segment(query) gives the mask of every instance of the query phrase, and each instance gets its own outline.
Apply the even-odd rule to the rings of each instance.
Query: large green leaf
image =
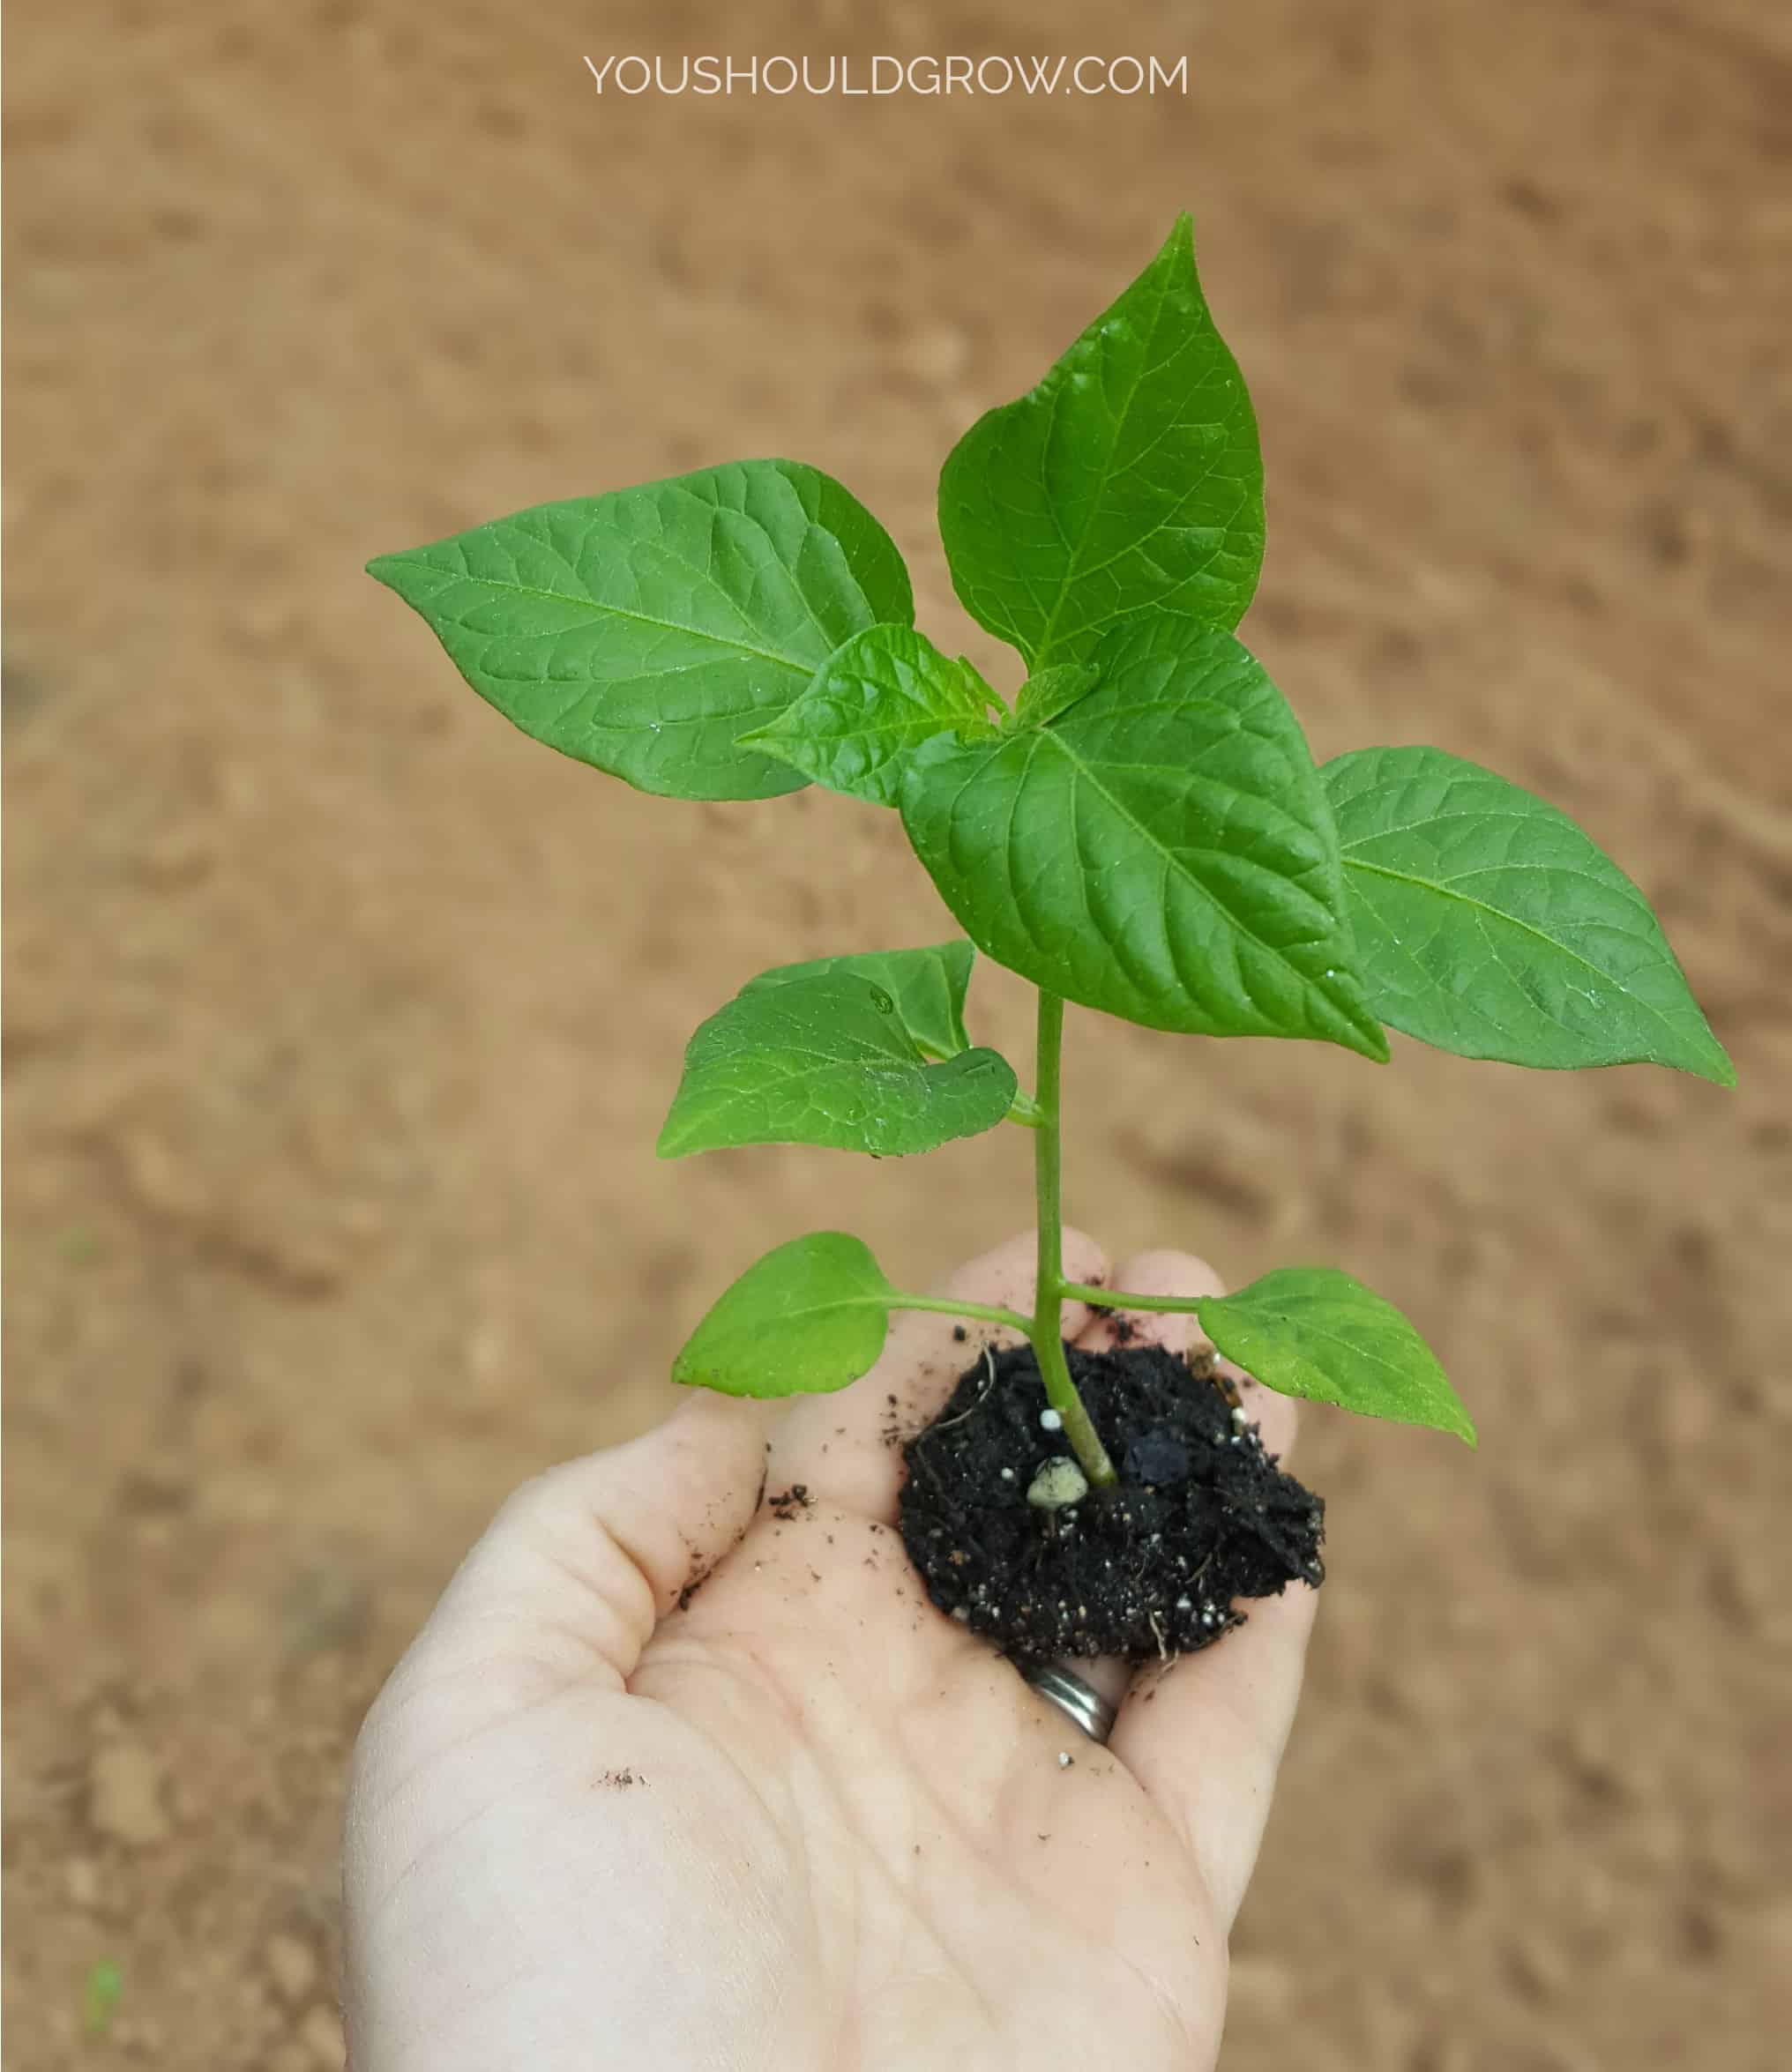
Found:
[[[858,1379],[876,1363],[886,1336],[892,1287],[862,1241],[842,1233],[818,1233],[790,1241],[764,1256],[726,1291],[699,1324],[674,1362],[672,1380],[736,1396],[773,1397],[838,1390]]]
[[[993,1127],[1005,1118],[1016,1093],[1015,1073],[996,1052],[968,1048],[941,1062],[930,1062],[903,1025],[892,994],[856,973],[837,970],[767,987],[750,988],[698,1027],[687,1047],[683,1079],[658,1144],[659,1155],[667,1158],[750,1144],[803,1143],[885,1156],[920,1152]]]
[[[1200,1327],[1221,1353],[1277,1393],[1335,1403],[1352,1412],[1441,1429],[1475,1444],[1475,1427],[1430,1349],[1402,1312],[1345,1272],[1331,1269],[1294,1268],[1273,1271],[1230,1296],[1205,1298],[1197,1304]]]
[[[775,967],[754,978],[743,991],[750,993],[830,973],[848,973],[868,980],[892,998],[898,1018],[920,1050],[937,1058],[951,1057],[970,1047],[963,1014],[976,951],[971,942],[959,938],[940,944],[909,950],[839,955]]]
[[[968,661],[945,657],[922,633],[905,626],[877,626],[851,638],[821,666],[806,691],[768,725],[743,736],[743,744],[776,755],[826,787],[884,806],[894,806],[906,759],[923,742],[945,729],[993,735],[989,710],[994,694]]]
[[[792,703],[839,645],[874,623],[913,619],[911,587],[899,554],[877,521],[836,481],[801,464],[770,459],[725,466],[590,498],[546,504],[414,550],[376,558],[369,570],[419,610],[472,687],[533,737],[651,792],[698,799],[763,798],[797,788],[803,780],[787,764],[735,745],[738,734]]]
[[[1322,772],[1336,817],[1359,957],[1372,1006],[1388,1025],[1457,1055],[1558,1070],[1653,1061],[1730,1086],[1736,1078],[1642,893],[1568,816],[1497,775],[1436,749],[1365,749],[1334,760]]]
[[[1189,218],[1182,216],[1153,264],[1079,339],[1029,394],[981,418],[949,456],[940,481],[939,523],[958,595],[979,623],[1019,649],[1032,667],[1086,658],[1108,626],[1133,613],[1161,607],[1228,630],[1243,616],[1255,588],[1264,548],[1263,474],[1256,424],[1243,381],[1210,315],[1197,277]]]
[[[971,744],[944,736],[919,752],[905,781],[900,805],[910,840],[959,923],[986,953],[1049,991],[1149,1026],[1197,1033],[1320,1038],[1379,1059],[1387,1047],[1355,976],[1331,816],[1297,721],[1258,663],[1229,635],[1185,619],[1154,615],[1115,629],[1100,649],[1100,683],[1051,726]]]

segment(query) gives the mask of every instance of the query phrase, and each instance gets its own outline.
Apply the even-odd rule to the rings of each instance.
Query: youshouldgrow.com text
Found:
[[[1188,56],[1167,62],[1156,57],[959,56],[909,57],[879,55],[865,59],[775,56],[766,57],[611,56],[600,61],[587,55],[583,58],[600,94],[733,95],[885,97],[895,94],[996,96],[1019,92],[1028,96],[1188,93]]]

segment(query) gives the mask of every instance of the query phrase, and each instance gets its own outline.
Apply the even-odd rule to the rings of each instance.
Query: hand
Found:
[[[1227,1935],[1252,1867],[1298,1688],[1314,1597],[1304,1586],[1252,1606],[1249,1624],[1211,1651],[1136,1677],[1106,1750],[1089,1743],[989,1647],[929,1605],[894,1530],[900,1456],[883,1440],[893,1413],[906,1432],[931,1416],[987,1337],[957,1342],[950,1316],[900,1313],[878,1368],[846,1394],[802,1399],[773,1423],[765,1406],[699,1397],[646,1438],[552,1471],[517,1493],[467,1559],[369,1715],[356,1752],[346,1857],[348,2036],[354,2072],[845,2071],[1210,2068],[1222,2027]],[[1218,1283],[1198,1260],[1148,1253],[1113,1276],[1090,1241],[1067,1233],[1066,1274],[1151,1293],[1210,1292]],[[953,1296],[1030,1310],[1031,1240],[1007,1244],[955,1277]],[[1271,1451],[1287,1450],[1293,1405],[1245,1385]],[[811,1507],[786,1522],[759,1504],[767,1465],[772,1491],[806,1484]],[[1109,1323],[1067,1304],[1065,1334],[1099,1345]],[[1191,1317],[1135,1318],[1164,1344],[1191,1343]]]

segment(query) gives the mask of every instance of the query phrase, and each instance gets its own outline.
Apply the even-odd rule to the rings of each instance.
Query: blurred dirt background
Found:
[[[909,553],[927,625],[1014,680],[952,604],[930,520],[937,463],[975,414],[1023,388],[1193,206],[1208,289],[1258,399],[1273,488],[1271,556],[1247,634],[1299,707],[1317,748],[1432,739],[1527,781],[1570,809],[1641,879],[1743,1076],[1738,1095],[1641,1068],[1572,1078],[1466,1064],[1400,1042],[1390,1072],[1316,1047],[1198,1045],[1080,1017],[1070,1052],[1072,1212],[1115,1248],[1186,1244],[1239,1281],[1281,1260],[1348,1263],[1423,1321],[1480,1418],[1483,1450],[1312,1413],[1302,1472],[1332,1498],[1331,1581],[1265,1868],[1238,1930],[1228,2071],[1572,2072],[1780,2064],[1791,1945],[1784,1553],[1792,771],[1785,741],[1792,19],[1764,0],[1280,0],[1083,11],[1066,5],[676,9],[39,1],[9,20],[11,481],[6,1942],[9,2066],[333,2067],[338,1800],[358,1718],[459,1554],[514,1481],[659,1414],[668,1355],[714,1291],[771,1240],[819,1223],[860,1229],[903,1278],[928,1277],[1028,1219],[1027,1144],[985,1139],[910,1169],[790,1151],[659,1166],[651,1147],[688,1029],[758,968],[802,954],[937,940],[944,918],[890,816],[812,791],[776,805],[700,808],[643,798],[529,743],[464,689],[420,622],[358,572],[365,557],[527,504],[747,454],[791,453],[842,476]],[[1191,56],[1187,99],[599,101],[581,52],[1070,52]],[[979,1028],[1020,1045],[1019,990],[984,976]],[[83,1991],[111,1962],[123,1998],[86,2037]]]

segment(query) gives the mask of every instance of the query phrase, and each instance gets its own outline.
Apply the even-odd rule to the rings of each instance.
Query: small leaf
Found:
[[[889,1156],[919,1152],[992,1128],[1004,1120],[1016,1095],[1015,1074],[997,1053],[968,1048],[943,1062],[929,1062],[900,1020],[892,995],[853,972],[839,971],[746,990],[698,1027],[686,1051],[683,1080],[659,1141],[659,1156],[670,1158],[748,1144],[800,1143]]]
[[[1100,673],[1090,664],[1066,664],[1049,667],[1029,676],[1019,690],[1007,731],[1019,731],[1028,727],[1043,727],[1060,717],[1095,687]]]
[[[92,1964],[82,1985],[82,2025],[88,2037],[101,2039],[109,2034],[123,1996],[124,1984],[123,1967],[116,1959],[103,1958]]]
[[[1256,585],[1264,545],[1263,476],[1256,424],[1243,381],[1208,311],[1195,270],[1190,220],[1181,216],[1155,260],[1024,398],[984,415],[956,445],[940,478],[939,521],[957,594],[981,625],[1019,648],[1032,667],[1087,658],[1107,627],[1132,614],[1161,607],[1228,630],[1243,616]]]
[[[905,781],[900,804],[909,839],[959,922],[987,954],[1051,992],[1149,1026],[1195,1033],[1319,1038],[1380,1059],[1387,1046],[1355,978],[1332,817],[1297,721],[1259,665],[1231,636],[1186,619],[1154,615],[1115,629],[1099,651],[1100,683],[1053,725],[970,745],[943,737],[921,750]]]
[[[920,1050],[937,1058],[948,1058],[970,1047],[963,1014],[976,951],[972,943],[960,938],[941,944],[910,950],[841,955],[790,964],[760,973],[743,989],[746,994],[837,971],[855,974],[891,995],[898,1017]]]
[[[769,724],[741,737],[743,745],[765,749],[828,788],[885,806],[894,806],[905,761],[919,745],[944,731],[957,729],[967,735],[994,734],[988,711],[994,695],[968,661],[945,658],[923,635],[904,625],[876,626],[847,641],[818,669],[806,691]]]
[[[881,1353],[887,1329],[891,1287],[868,1248],[858,1239],[840,1233],[819,1233],[793,1240],[765,1256],[726,1291],[695,1330],[674,1363],[672,1379],[682,1385],[704,1387],[736,1396],[774,1397],[839,1390],[869,1372]]]
[[[1319,1267],[1273,1271],[1230,1296],[1204,1298],[1197,1307],[1201,1329],[1221,1353],[1278,1393],[1333,1403],[1356,1412],[1443,1430],[1476,1444],[1475,1427],[1430,1349],[1401,1311],[1345,1272]]]
[[[877,523],[838,482],[801,464],[767,459],[718,467],[589,498],[545,504],[415,550],[377,557],[368,569],[423,615],[468,683],[528,734],[649,792],[705,800],[765,798],[800,787],[788,764],[735,745],[738,735],[800,697],[818,668],[840,645],[874,623],[912,620],[912,592],[899,553]]]
[[[1439,749],[1416,747],[1363,749],[1335,759],[1322,772],[1336,817],[1357,950],[1372,1006],[1388,1025],[1458,1055],[1555,1070],[1650,1061],[1733,1086],[1735,1070],[1712,1032],[1642,892],[1570,818],[1514,784]]]

